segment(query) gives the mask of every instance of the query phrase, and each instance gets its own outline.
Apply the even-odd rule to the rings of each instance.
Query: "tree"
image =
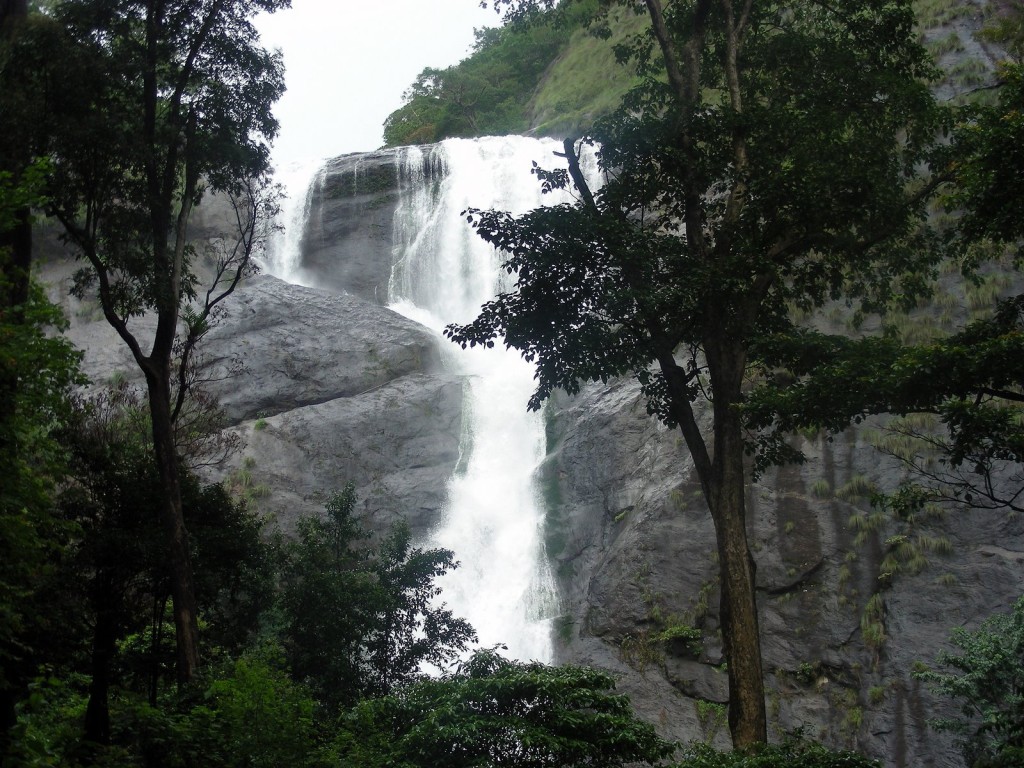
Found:
[[[0,230],[0,250],[9,251],[3,263],[3,293],[0,298],[5,308],[23,305],[28,296],[32,244],[31,233],[31,209],[24,204],[12,212],[14,220]],[[0,0],[0,69],[3,73],[0,80],[6,88],[11,86],[8,67],[12,44],[28,17],[28,4],[26,0]],[[30,165],[33,156],[18,132],[5,131],[5,140],[0,152],[0,173],[12,174],[17,181],[22,171]],[[9,381],[0,381],[0,399],[6,400],[12,397]],[[0,117],[0,127],[9,128],[6,120]]]
[[[0,757],[4,753],[8,732],[14,723],[16,705],[34,671],[29,636],[48,621],[37,600],[39,587],[51,574],[53,553],[66,534],[53,512],[52,489],[65,468],[64,455],[53,434],[69,415],[69,389],[83,381],[78,369],[79,354],[63,337],[50,333],[67,323],[58,309],[46,300],[40,287],[28,281],[24,300],[14,305],[0,302],[0,677]],[[19,224],[22,211],[41,202],[40,191],[45,168],[38,164],[25,169],[16,183],[12,175],[0,171],[0,234]],[[0,292],[7,291],[11,250],[0,246]]]
[[[165,665],[160,642],[172,580],[156,518],[161,492],[153,459],[146,411],[133,390],[125,386],[81,401],[60,436],[69,453],[69,469],[58,498],[59,513],[75,530],[64,547],[50,599],[71,626],[80,626],[88,650],[84,659],[70,659],[66,665],[89,676],[89,695],[85,713],[85,741],[109,744],[111,729],[108,699],[112,686],[146,691],[154,706]],[[274,569],[269,544],[262,539],[262,521],[230,497],[222,485],[204,485],[185,467],[181,467],[183,511],[191,531],[196,558],[196,599],[205,621],[207,636],[221,654],[239,652],[258,630],[260,614],[272,600]],[[126,638],[148,634],[149,643],[125,643]],[[46,661],[56,667],[63,661],[51,655]]]
[[[1024,235],[1024,223],[1019,215],[1020,207],[1024,199],[1024,182],[1011,170],[1024,162],[1024,152],[1021,148],[1024,132],[1024,63],[1003,61],[998,68],[998,99],[995,105],[970,107],[965,109],[953,138],[953,153],[957,161],[955,169],[955,184],[946,206],[948,210],[960,212],[964,216],[957,224],[956,233],[964,246],[972,245],[984,240],[1016,244],[1020,258],[1020,242]]]
[[[941,653],[936,662],[953,672],[938,672],[924,668],[914,672],[916,677],[932,684],[937,691],[958,700],[963,718],[943,718],[932,723],[938,728],[963,735],[962,747],[967,764],[975,768],[1018,765],[1024,756],[1024,598],[1016,600],[1012,612],[989,617],[974,631],[956,627],[949,638],[961,653]]]
[[[924,82],[933,71],[916,37],[911,3],[862,0],[840,4],[697,0],[669,3],[645,0],[652,27],[622,53],[636,59],[643,82],[592,133],[607,182],[599,191],[590,190],[580,170],[577,144],[565,142],[566,170],[537,172],[544,185],[576,187],[579,201],[514,217],[502,212],[472,210],[468,217],[482,237],[507,253],[506,269],[519,275],[515,289],[486,304],[475,322],[446,330],[458,344],[492,344],[498,335],[537,364],[538,387],[529,405],[536,409],[555,387],[576,393],[580,382],[631,373],[641,381],[650,411],[682,433],[716,528],[721,597],[720,616],[729,677],[729,724],[737,747],[766,740],[767,734],[755,586],[755,564],[748,545],[745,506],[747,440],[741,411],[747,377],[756,366],[755,343],[762,335],[792,327],[790,306],[811,309],[842,293],[871,302],[915,287],[907,278],[929,254],[913,242],[924,203],[938,182],[918,180],[920,164],[939,127],[938,112]],[[710,425],[695,405],[701,398],[710,402]],[[498,1],[513,12],[537,3]]]
[[[887,501],[898,514],[911,513],[933,500],[986,509],[1024,510],[1024,430],[1019,417],[1024,395],[1024,294],[998,300],[991,317],[976,320],[950,336],[924,344],[906,346],[894,334],[856,339],[829,337],[804,329],[796,333],[783,332],[761,340],[759,353],[769,368],[786,373],[753,391],[745,407],[749,425],[765,430],[770,440],[796,429],[824,429],[835,433],[869,415],[924,413],[939,417],[940,427],[936,432],[902,428],[904,436],[917,440],[918,450],[903,459],[910,470],[910,481]],[[1008,250],[1019,268],[1024,238],[1024,185],[1016,172],[1024,162],[1024,66],[1005,61],[999,68],[998,100],[994,105],[966,107],[959,112],[949,147],[944,151],[950,168],[948,192],[942,201],[947,212],[957,217],[947,236],[950,253],[962,262],[968,279],[977,279],[977,269],[991,253]]]
[[[765,440],[773,443],[794,430],[805,429],[839,432],[871,415],[929,414],[937,417],[938,429],[922,429],[896,422],[892,429],[913,441],[912,451],[897,456],[910,470],[909,481],[884,501],[900,516],[908,517],[928,503],[952,503],[984,509],[1024,510],[1024,427],[1020,424],[1021,382],[1024,378],[1024,297],[1018,296],[999,302],[992,317],[971,322],[960,332],[924,345],[905,345],[894,335],[860,338],[829,337],[807,329],[762,340],[757,351],[768,366],[785,374],[752,390],[744,407],[748,425],[762,430]]]
[[[550,667],[536,662],[524,663],[506,660],[494,650],[478,650],[456,673],[433,679],[424,679],[383,698],[364,700],[343,719],[337,745],[341,757],[361,766],[405,766],[459,768],[512,765],[522,768],[546,766],[620,766],[625,764],[654,763],[671,754],[675,746],[657,737],[652,726],[637,719],[626,697],[610,693],[615,681],[608,674],[592,669],[572,666]]]
[[[286,567],[283,600],[285,620],[284,643],[293,673],[301,681],[306,681],[333,714],[363,697],[387,695],[399,685],[417,678],[423,663],[446,667],[477,638],[466,620],[455,617],[444,604],[435,604],[441,590],[433,581],[457,566],[450,550],[412,548],[409,528],[400,522],[375,550],[360,544],[370,536],[354,516],[356,497],[351,485],[328,502],[326,518],[308,517],[299,522],[298,539],[292,546]]]
[[[568,39],[574,20],[558,25],[546,21],[527,30],[514,26],[477,30],[473,55],[458,64],[442,70],[431,68],[424,69],[403,96],[405,104],[388,117],[384,125],[384,139],[387,146],[435,142],[445,138],[521,132],[529,129],[526,108],[547,67]]]
[[[718,752],[708,744],[694,743],[685,748],[675,768],[879,768],[879,761],[866,758],[856,753],[844,751],[832,751],[818,744],[787,738],[782,744],[762,745],[749,751]]]
[[[315,703],[307,690],[290,679],[281,659],[269,648],[247,653],[233,662],[209,684],[201,697],[196,697],[182,719],[184,747],[181,751],[189,755],[187,765],[201,765],[213,768],[266,768],[334,765],[322,753],[320,736],[315,728]]]
[[[86,264],[77,286],[80,293],[95,285],[105,318],[128,346],[146,379],[156,463],[159,469],[161,521],[172,571],[179,681],[190,681],[199,666],[198,628],[189,542],[182,510],[179,464],[175,449],[173,423],[186,398],[188,357],[226,298],[252,268],[251,256],[259,248],[274,207],[268,183],[269,142],[278,130],[269,108],[283,90],[281,58],[262,49],[251,20],[256,13],[289,6],[289,0],[176,0],[158,3],[134,1],[113,4],[102,0],[64,0],[52,10],[87,74],[88,90],[73,97],[86,107],[55,126],[45,146],[53,161],[48,212],[59,220],[69,241]],[[212,285],[204,295],[198,291],[196,254],[187,237],[191,213],[208,190],[226,195],[232,202],[237,230],[227,235],[227,249],[214,259]],[[132,321],[148,311],[157,320],[148,351]]]

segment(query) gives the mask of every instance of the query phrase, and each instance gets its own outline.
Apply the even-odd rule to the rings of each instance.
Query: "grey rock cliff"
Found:
[[[356,484],[362,510],[382,526],[395,517],[404,516],[416,532],[424,533],[443,504],[446,483],[457,461],[461,418],[462,382],[441,369],[434,334],[391,311],[356,297],[290,285],[271,277],[259,277],[231,299],[230,314],[209,336],[203,359],[212,380],[208,386],[245,442],[245,450],[212,477],[237,483],[241,472],[258,477],[256,501],[288,528],[296,514],[320,511],[328,495],[350,482]]]
[[[948,701],[938,700],[911,675],[916,662],[933,662],[953,626],[975,625],[992,613],[1007,610],[1024,585],[1024,521],[985,511],[953,513],[926,526],[931,536],[948,538],[952,553],[932,560],[919,574],[898,576],[887,588],[880,587],[881,563],[894,528],[885,523],[858,545],[854,517],[871,512],[867,499],[844,491],[866,482],[891,488],[900,470],[884,461],[859,430],[838,436],[833,443],[817,438],[801,444],[810,459],[804,466],[775,469],[750,486],[747,500],[756,560],[770,722],[774,735],[798,728],[832,745],[856,748],[895,766],[957,766],[963,763],[949,736],[929,730],[927,720],[953,711]],[[636,385],[620,381],[607,387],[589,387],[573,400],[560,402],[552,416],[552,449],[544,471],[545,495],[551,502],[547,546],[556,560],[565,599],[559,658],[615,669],[640,710],[674,738],[722,737],[723,729],[705,702],[723,703],[728,699],[718,631],[714,532],[681,439],[648,417]],[[867,600],[877,592],[882,596],[884,643],[865,644],[860,626]],[[675,623],[696,626],[703,636],[698,648],[654,639],[660,630]]]
[[[391,269],[392,226],[398,197],[399,175],[396,160],[400,150],[386,150],[374,153],[345,155],[328,161],[314,179],[307,202],[309,213],[301,242],[301,273],[303,277],[326,289],[346,292],[379,304],[386,303]]]

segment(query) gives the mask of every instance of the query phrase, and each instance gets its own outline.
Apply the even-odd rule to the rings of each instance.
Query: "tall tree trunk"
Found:
[[[756,600],[756,566],[750,551],[747,537],[745,507],[744,457],[741,430],[720,427],[723,417],[716,408],[716,475],[712,480],[716,499],[710,504],[716,532],[720,582],[720,617],[725,655],[728,663],[729,695],[729,723],[734,745],[739,748],[767,740],[767,727],[759,628]]]
[[[0,232],[0,250],[4,255],[0,262],[0,316],[8,322],[21,322],[23,318],[21,308],[28,298],[32,243],[30,211],[24,208],[15,214],[16,220],[12,229]],[[16,375],[4,366],[0,366],[0,455],[14,456],[18,453],[17,442],[10,427],[16,415],[18,384]],[[16,662],[8,669],[0,670],[7,679],[0,687],[0,763],[7,754],[11,732],[17,722],[16,705],[24,693],[24,682],[14,670]],[[0,0],[0,47],[16,34],[17,27],[28,15],[28,0]],[[29,155],[19,140],[0,149],[0,171],[9,172],[17,182],[29,159]]]
[[[693,412],[686,373],[676,364],[669,350],[658,356],[665,377],[672,414],[679,426],[691,454],[715,528],[720,578],[720,621],[729,682],[729,723],[734,745],[742,747],[767,740],[767,723],[756,594],[756,566],[751,554],[747,537],[745,508],[746,482],[742,421],[738,410],[746,358],[744,346],[723,332],[706,339],[704,347],[712,388],[714,424],[714,443],[710,452]],[[726,325],[728,317],[710,320],[708,327],[720,329]]]
[[[3,309],[20,306],[27,300],[32,247],[31,212],[26,208],[16,212],[16,222],[11,230],[0,233],[0,251],[8,251],[10,262],[4,261],[5,290]],[[23,133],[12,142],[8,136],[0,155],[0,171],[11,173],[16,184],[31,159],[31,152]],[[0,0],[0,45],[15,36],[20,25],[28,15],[27,0]]]
[[[163,492],[160,513],[167,540],[177,649],[177,675],[179,684],[187,683],[195,676],[199,666],[199,633],[188,532],[184,521],[178,459],[174,443],[168,365],[153,360],[146,370],[155,454]]]
[[[16,220],[11,230],[0,233],[0,251],[6,252],[7,258],[3,261],[5,282],[4,299],[4,309],[22,306],[27,301],[32,250],[31,212],[28,208],[18,209],[15,215]],[[6,168],[18,178],[23,168]]]
[[[148,700],[151,706],[156,707],[158,700],[158,693],[160,673],[160,647],[162,640],[162,631],[164,624],[163,618],[166,614],[167,594],[159,594],[159,592],[154,582],[153,599],[153,611],[151,619],[151,634],[149,660]]]
[[[756,599],[756,565],[749,548],[746,525],[746,477],[743,426],[738,408],[745,365],[745,352],[740,342],[728,338],[705,345],[713,393],[714,431],[714,458],[707,488],[708,502],[716,530],[720,580],[720,617],[725,655],[728,665],[729,693],[729,723],[734,745],[739,748],[767,740],[767,725],[759,626]]]
[[[84,730],[85,740],[106,746],[110,741],[109,693],[110,666],[116,647],[116,609],[112,603],[111,582],[101,574],[97,576],[96,593],[93,600],[95,616],[92,651],[92,665],[89,698],[85,715]]]

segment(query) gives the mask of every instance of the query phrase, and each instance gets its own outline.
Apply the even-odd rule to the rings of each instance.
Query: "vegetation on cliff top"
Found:
[[[404,95],[405,104],[388,117],[384,126],[384,146],[431,143],[447,138],[515,134],[561,137],[581,134],[593,126],[595,120],[611,112],[637,80],[635,71],[616,59],[616,48],[649,24],[646,13],[618,7],[602,22],[591,27],[590,21],[599,5],[598,0],[563,0],[554,8],[497,29],[478,30],[473,53],[461,62],[445,69],[425,68]],[[913,0],[919,37],[942,69],[934,86],[945,88],[962,100],[990,99],[993,70],[991,63],[965,53],[965,46],[976,39],[984,47],[994,42],[1001,47],[1014,33],[1014,21],[996,1],[982,6],[945,0]],[[974,35],[970,30],[979,26],[979,18],[987,22],[987,31]]]
[[[389,115],[384,126],[385,146],[436,142],[445,138],[513,134],[558,135],[577,132],[616,107],[636,79],[629,68],[616,65],[614,48],[644,25],[644,17],[627,10],[616,11],[602,30],[591,29],[588,22],[598,7],[597,0],[562,3],[557,12],[535,12],[518,24],[479,30],[473,53],[459,64],[443,69],[425,68],[405,94],[405,105]]]

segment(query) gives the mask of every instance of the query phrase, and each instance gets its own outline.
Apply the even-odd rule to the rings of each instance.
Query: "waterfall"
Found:
[[[558,610],[553,574],[543,548],[544,511],[534,475],[546,452],[543,415],[526,411],[526,403],[534,388],[534,368],[515,350],[507,350],[499,341],[494,348],[463,350],[449,343],[445,354],[452,369],[466,377],[462,459],[450,484],[447,510],[431,544],[453,550],[461,566],[442,580],[443,598],[456,613],[468,619],[478,631],[481,647],[504,642],[513,658],[552,661],[551,622]],[[392,308],[438,331],[450,322],[465,323],[475,318],[482,304],[515,280],[500,269],[501,255],[476,235],[460,213],[468,207],[501,209],[517,214],[567,198],[541,194],[540,185],[531,172],[533,160],[546,167],[558,166],[551,153],[561,149],[560,143],[513,136],[470,140],[449,140],[429,148],[406,148],[398,158],[401,192],[394,228],[394,270],[390,288]]]
[[[441,579],[442,601],[476,628],[482,648],[504,643],[514,659],[552,661],[551,623],[559,610],[551,566],[544,552],[544,508],[534,476],[546,453],[543,415],[526,411],[526,404],[534,388],[534,368],[514,350],[506,350],[499,340],[493,348],[463,350],[446,341],[439,341],[446,366],[465,380],[460,462],[449,484],[446,508],[427,546],[450,548],[461,566]],[[467,140],[450,140],[427,147],[407,147],[394,151],[400,196],[394,215],[389,307],[439,333],[449,323],[468,323],[498,291],[511,288],[515,278],[500,270],[501,255],[479,237],[460,214],[468,207],[501,209],[516,214],[568,200],[568,193],[542,195],[540,183],[530,172],[534,161],[544,167],[558,167],[565,162],[552,156],[563,148],[559,142],[513,136]],[[273,246],[265,270],[291,282],[316,281],[301,268],[301,238],[315,188],[323,183],[323,164],[290,167],[284,180],[290,194],[280,216],[285,228]],[[592,153],[587,159],[592,172],[595,166]],[[353,172],[358,179],[358,160]]]
[[[310,286],[311,282],[301,268],[301,244],[305,224],[309,217],[312,193],[316,180],[323,172],[323,160],[292,162],[274,173],[276,181],[282,185],[284,194],[277,220],[279,227],[272,235],[265,262],[260,266],[264,271],[290,283]]]

